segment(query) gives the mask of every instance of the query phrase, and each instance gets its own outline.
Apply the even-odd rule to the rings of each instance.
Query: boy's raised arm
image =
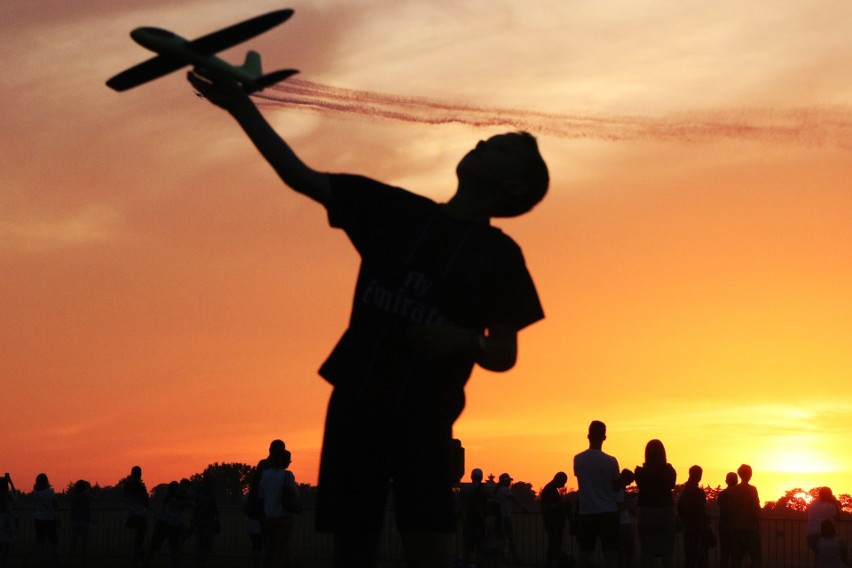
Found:
[[[260,152],[284,182],[295,191],[299,192],[324,205],[329,203],[331,192],[330,180],[328,174],[314,170],[305,164],[282,138],[272,128],[238,83],[225,80],[212,80],[192,70],[187,76],[189,81],[200,95],[231,114],[240,125]]]

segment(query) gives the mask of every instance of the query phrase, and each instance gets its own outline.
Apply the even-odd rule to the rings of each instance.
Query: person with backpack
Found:
[[[263,472],[260,480],[259,495],[263,502],[263,517],[262,521],[264,537],[264,567],[269,568],[286,568],[290,566],[290,542],[295,514],[301,510],[297,484],[293,473],[287,469],[291,462],[291,453],[284,449],[278,449],[271,454],[269,466]]]

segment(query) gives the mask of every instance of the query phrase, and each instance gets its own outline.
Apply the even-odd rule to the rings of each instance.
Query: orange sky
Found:
[[[530,482],[538,489],[585,447],[585,428],[593,418],[609,424],[608,450],[627,468],[640,464],[646,441],[661,438],[682,483],[691,464],[700,464],[714,487],[742,462],[751,463],[762,499],[777,499],[787,488],[831,485],[838,493],[852,492],[852,228],[852,59],[852,5],[844,0],[747,4],[727,0],[699,6],[672,1],[542,1],[533,11],[503,1],[314,1],[293,3],[294,19],[250,43],[264,54],[267,68],[299,67],[304,81],[468,106],[534,111],[582,120],[586,129],[559,120],[534,124],[553,178],[550,196],[527,217],[498,223],[522,245],[548,318],[521,333],[519,365],[504,376],[476,370],[456,433],[467,449],[468,466]],[[156,24],[191,38],[282,5],[269,2],[85,2],[13,2],[0,24],[3,64],[0,157],[0,373],[5,392],[0,464],[26,490],[43,470],[59,488],[80,477],[111,485],[139,463],[150,485],[198,472],[213,461],[257,462],[272,437],[283,437],[294,454],[293,470],[299,480],[314,483],[328,386],[315,373],[347,321],[358,258],[343,235],[328,228],[322,208],[285,190],[229,118],[193,96],[180,73],[120,95],[103,86],[104,79],[149,55],[126,36],[133,27]],[[455,163],[474,142],[508,128],[418,124],[274,105],[265,114],[311,165],[320,169],[364,173],[441,200],[453,193]],[[224,55],[236,62],[246,51],[242,46]]]

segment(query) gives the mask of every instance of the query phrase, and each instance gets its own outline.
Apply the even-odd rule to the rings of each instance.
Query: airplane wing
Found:
[[[115,90],[121,92],[155,79],[175,71],[187,65],[185,61],[163,56],[157,56],[124,71],[109,79],[105,84]]]
[[[205,55],[211,55],[248,40],[282,23],[291,17],[293,13],[293,9],[283,9],[262,15],[196,39],[189,42],[188,46]]]
[[[211,55],[252,38],[282,23],[291,17],[293,13],[293,9],[283,9],[262,15],[201,37],[188,42],[187,46],[204,55]],[[180,69],[188,64],[180,59],[159,55],[126,70],[113,77],[106,82],[107,86],[117,91],[123,91],[160,77]]]

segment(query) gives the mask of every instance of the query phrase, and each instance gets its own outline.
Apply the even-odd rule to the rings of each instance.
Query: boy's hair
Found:
[[[703,474],[703,469],[698,465],[694,465],[688,469],[689,474],[689,479],[695,479],[700,480]]]
[[[591,440],[604,440],[606,437],[606,425],[601,421],[597,420],[593,420],[590,424],[588,430],[588,434],[587,438]]]
[[[497,216],[506,217],[513,217],[526,213],[542,200],[547,192],[549,184],[549,174],[547,166],[540,153],[536,138],[528,132],[518,131],[509,134],[518,137],[524,143],[525,153],[518,159],[522,167],[521,180],[527,188],[525,192],[513,195],[504,202]]]

